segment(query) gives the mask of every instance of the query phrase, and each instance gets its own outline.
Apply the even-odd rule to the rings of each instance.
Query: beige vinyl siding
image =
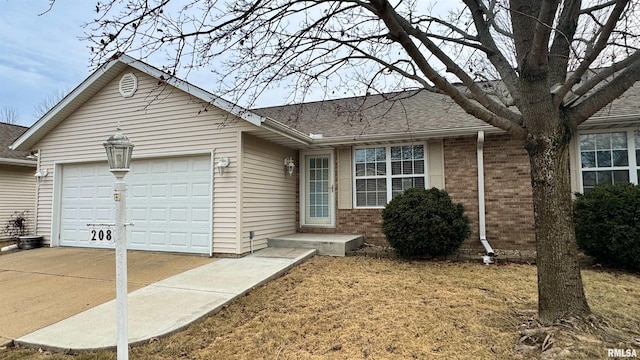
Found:
[[[132,69],[124,72],[132,72],[138,77],[138,90],[131,98],[124,98],[119,94],[118,85],[122,75],[116,77],[94,96],[53,130],[33,148],[41,150],[41,167],[49,169],[50,174],[40,186],[38,231],[46,236],[47,241],[52,230],[51,226],[54,185],[54,178],[60,182],[61,174],[56,175],[54,162],[107,161],[102,143],[115,132],[119,122],[123,132],[135,144],[133,159],[162,155],[208,153],[215,149],[215,157],[228,156],[231,163],[222,177],[213,170],[213,253],[237,253],[236,223],[237,191],[238,151],[237,140],[239,130],[256,128],[250,124],[212,106],[203,111],[205,104],[178,89],[158,84],[158,80]]]
[[[28,218],[31,220],[31,226],[33,226],[36,182],[34,177],[35,167],[7,165],[3,164],[0,167],[0,239],[6,239],[3,229],[6,223],[16,211],[21,212],[26,210]]]
[[[255,231],[254,244],[254,250],[266,247],[268,238],[294,233],[296,229],[296,175],[299,164],[296,151],[262,140],[244,133],[242,141],[243,145],[242,164],[243,171],[242,178],[242,253],[250,251],[249,231]],[[296,165],[296,172],[291,176],[286,172],[283,159],[292,156]]]

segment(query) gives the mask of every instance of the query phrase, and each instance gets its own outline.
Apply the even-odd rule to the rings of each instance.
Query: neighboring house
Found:
[[[40,152],[40,168],[50,173],[39,186],[38,230],[52,246],[104,247],[89,239],[88,223],[111,222],[114,217],[112,190],[114,177],[109,173],[102,143],[120,127],[135,145],[131,170],[127,176],[129,221],[135,224],[128,228],[128,248],[142,250],[241,255],[267,246],[267,239],[297,232],[364,234],[366,242],[385,245],[380,214],[383,207],[394,195],[412,186],[443,188],[466,208],[474,232],[463,247],[483,249],[479,239],[486,237],[494,249],[534,250],[534,228],[528,157],[517,139],[468,115],[444,95],[421,91],[249,110],[243,109],[188,83],[171,77],[144,63],[124,55],[98,69],[13,144],[13,149]],[[573,191],[588,190],[594,181],[638,181],[638,129],[637,88],[585,124],[575,141],[571,158]],[[223,157],[230,161],[227,167],[217,167]],[[289,159],[296,165],[290,176]]]
[[[27,211],[28,219],[34,219],[36,184],[34,176],[36,169],[37,162],[31,158],[29,151],[16,151],[9,148],[12,142],[28,129],[22,126],[9,124],[0,122],[0,240],[6,237],[3,231],[6,223],[15,212],[20,212]]]

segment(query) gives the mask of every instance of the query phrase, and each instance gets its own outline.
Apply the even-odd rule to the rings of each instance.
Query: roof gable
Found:
[[[27,151],[54,128],[103,88],[107,84],[129,66],[157,79],[164,81],[169,85],[179,89],[199,99],[255,125],[260,127],[265,118],[214,95],[188,82],[169,76],[160,70],[124,54],[119,57],[107,63],[95,71],[48,112],[39,119],[36,123],[13,142],[11,149]]]

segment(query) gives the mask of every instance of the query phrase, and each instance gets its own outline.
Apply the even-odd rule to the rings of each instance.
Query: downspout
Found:
[[[487,240],[486,235],[485,198],[484,187],[484,172],[483,153],[484,135],[484,131],[478,131],[477,147],[478,189],[479,219],[479,233],[480,241],[488,254],[484,258],[485,263],[491,262],[489,258],[495,256],[494,252]]]
[[[36,183],[35,195],[34,218],[34,227],[33,231],[37,236],[38,230],[39,205],[39,200],[40,184],[37,180]],[[41,151],[42,150],[38,149],[36,157],[37,157],[36,162],[36,171],[39,171],[41,168]],[[53,241],[51,241],[50,246],[54,245],[53,244]]]

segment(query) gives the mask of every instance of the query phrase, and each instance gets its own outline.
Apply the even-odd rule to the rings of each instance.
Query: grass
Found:
[[[488,266],[469,263],[428,262],[408,262],[360,257],[341,258],[315,257],[281,277],[237,300],[220,312],[192,325],[183,331],[166,338],[153,340],[130,350],[130,358],[135,359],[527,359],[538,355],[514,351],[521,341],[520,331],[533,317],[537,299],[535,266],[524,265]],[[568,358],[607,358],[607,348],[634,348],[640,353],[640,276],[612,271],[584,270],[583,275],[588,298],[594,312],[607,321],[618,336],[612,341],[607,330],[565,331],[561,329],[554,337],[551,347],[568,348]],[[21,348],[11,348],[0,352],[0,359],[115,359],[115,353],[106,351],[73,355],[53,354]],[[627,342],[617,343],[621,338]]]

